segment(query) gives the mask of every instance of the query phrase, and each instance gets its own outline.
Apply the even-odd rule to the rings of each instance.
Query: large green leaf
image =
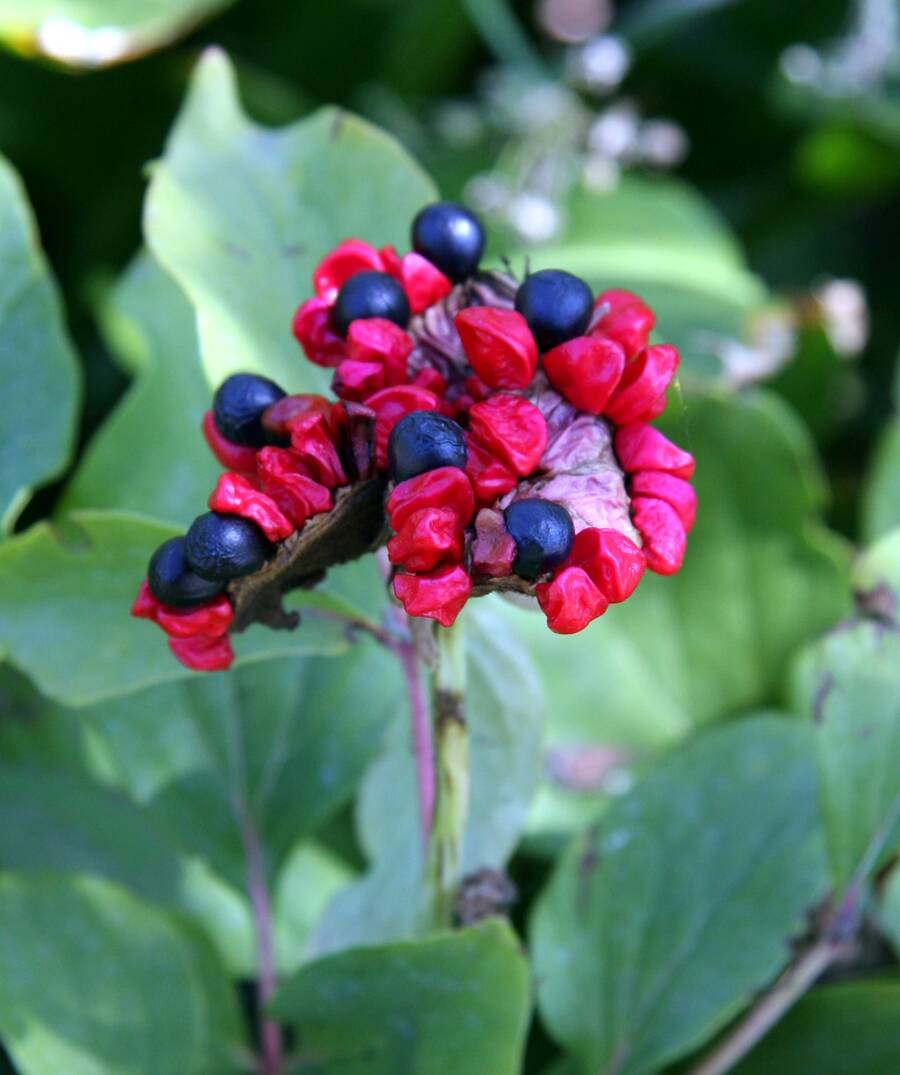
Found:
[[[275,1015],[297,1028],[303,1057],[297,1070],[312,1075],[327,1075],[338,1070],[344,1075],[432,1075],[454,1072],[519,1075],[530,1004],[527,965],[516,938],[506,925],[495,920],[464,931],[423,940],[349,951],[309,964],[283,986],[272,1006]]]
[[[207,1075],[237,1071],[242,1034],[234,996],[224,971],[204,940],[169,914],[142,903],[110,883],[99,879],[31,876],[0,875],[0,1033],[20,1075]]]
[[[845,544],[824,528],[819,517],[824,495],[822,478],[807,435],[788,408],[772,395],[756,393],[747,396],[701,395],[688,397],[683,421],[670,424],[669,434],[695,454],[699,513],[682,572],[671,578],[646,575],[635,595],[578,636],[562,637],[548,633],[542,616],[509,612],[525,635],[551,703],[548,729],[549,777],[532,823],[535,831],[569,829],[597,810],[597,797],[566,776],[566,760],[583,761],[575,777],[587,777],[592,763],[601,779],[608,764],[619,782],[632,779],[633,763],[701,723],[773,703],[778,697],[787,666],[795,651],[841,617],[850,608],[849,559]]]
[[[900,422],[893,420],[884,432],[879,442],[864,489],[863,508],[863,537],[869,541],[874,541],[900,525]]]
[[[768,1034],[743,1063],[734,1069],[734,1075],[868,1075],[895,1075],[900,1068],[900,1034],[898,1030],[898,1013],[900,1009],[900,980],[860,981],[819,988],[805,998]]]
[[[541,1013],[551,1034],[578,1059],[578,1072],[608,1075],[645,1075],[702,1043],[765,987],[789,958],[788,940],[803,929],[805,913],[823,897],[827,883],[808,730],[794,721],[766,719],[746,721],[708,733],[667,758],[628,795],[614,803],[599,825],[574,842],[561,861],[533,916],[531,940]]]
[[[597,195],[579,189],[567,206],[569,221],[564,242],[527,251],[533,268],[560,267],[584,277],[597,290],[613,287],[631,288],[645,298],[657,312],[657,336],[682,348],[685,375],[717,376],[721,369],[710,348],[710,335],[743,338],[748,317],[763,306],[768,296],[760,280],[749,272],[736,240],[716,213],[695,191],[677,180],[628,176],[609,194]]]
[[[63,532],[43,523],[0,546],[0,644],[13,664],[31,677],[45,694],[66,704],[79,705],[194,675],[174,660],[157,626],[130,618],[129,610],[153,550],[174,532],[169,526],[138,516],[97,511],[74,514]],[[331,622],[310,620],[295,632],[274,632],[257,627],[235,641],[239,663],[288,654],[343,652],[348,644],[340,629]]]
[[[299,302],[311,294],[311,273],[318,260],[344,237],[357,236],[377,245],[408,243],[408,227],[415,212],[436,195],[430,181],[392,139],[357,118],[334,109],[324,109],[285,130],[267,130],[248,121],[238,103],[233,71],[223,52],[207,51],[197,70],[189,98],[154,173],[146,205],[145,232],[154,254],[182,285],[197,309],[201,350],[209,379],[215,384],[235,370],[261,370],[290,390],[317,389],[325,383],[325,373],[305,360],[291,333],[291,318]]]
[[[66,334],[59,297],[39,245],[36,228],[21,181],[5,159],[0,156],[0,368],[3,372],[4,400],[0,420],[0,531],[9,531],[34,489],[61,473],[73,448],[79,389],[78,363]]]
[[[463,875],[484,868],[502,868],[518,842],[539,777],[543,706],[541,686],[517,635],[496,616],[492,609],[481,604],[466,611],[468,686],[466,701],[470,746],[471,781],[469,815],[463,845]],[[398,723],[386,750],[368,773],[360,795],[357,814],[360,840],[372,864],[369,873],[336,896],[313,939],[314,951],[320,953],[416,935],[427,920],[427,896],[423,884],[422,849],[414,765],[408,722]]]
[[[145,514],[186,526],[202,510],[221,470],[203,440],[199,423],[212,398],[200,363],[193,310],[181,291],[146,253],[134,261],[115,291],[107,317],[112,343],[117,345],[128,365],[137,368],[135,383],[95,435],[59,506],[62,512],[80,509],[120,509]]]
[[[866,622],[835,631],[805,656],[798,673],[798,704],[812,719],[819,773],[821,803],[836,889],[842,890],[861,869],[871,873],[886,853],[900,842],[900,637],[893,628]]]
[[[8,46],[27,55],[38,54],[71,66],[95,68],[129,60],[170,42],[216,11],[228,6],[234,0],[29,0],[24,4],[19,0],[0,0],[0,39]]]

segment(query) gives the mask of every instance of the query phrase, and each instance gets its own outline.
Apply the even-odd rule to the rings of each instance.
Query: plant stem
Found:
[[[395,648],[403,670],[411,715],[416,767],[421,832],[423,847],[427,852],[434,813],[436,790],[432,735],[427,697],[421,672],[421,667],[413,643],[406,643]]]
[[[445,926],[452,925],[454,905],[461,876],[464,834],[468,811],[469,791],[469,769],[468,740],[464,704],[466,665],[461,620],[451,628],[436,628],[437,662],[433,678],[432,703],[437,791],[428,868],[435,924]]]
[[[257,829],[244,803],[238,802],[236,808],[246,863],[248,891],[251,905],[257,948],[257,996],[259,1012],[259,1028],[261,1051],[259,1070],[260,1075],[281,1075],[284,1061],[282,1032],[278,1023],[266,1017],[265,1010],[277,987],[272,924],[273,918],[261,846]]]
[[[463,6],[483,41],[501,63],[511,67],[526,70],[535,75],[546,74],[546,68],[543,59],[523,28],[506,0],[463,0]]]

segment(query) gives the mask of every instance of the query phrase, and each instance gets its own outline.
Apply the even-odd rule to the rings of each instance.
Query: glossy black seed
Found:
[[[220,434],[233,443],[248,447],[261,448],[270,442],[261,422],[262,414],[265,409],[285,396],[285,392],[271,380],[254,374],[237,374],[229,377],[220,385],[214,396],[213,407],[214,422]]]
[[[467,460],[467,450],[463,430],[456,422],[444,416],[432,412],[416,411],[404,416],[394,427],[388,440],[388,461],[392,478],[398,482],[444,466],[464,467]]]
[[[359,272],[350,278],[340,290],[332,310],[332,321],[335,329],[340,335],[345,336],[351,322],[358,319],[379,317],[393,322],[404,328],[408,325],[410,314],[409,302],[401,285],[389,274],[373,271]]]
[[[187,532],[185,554],[189,565],[196,573],[204,578],[224,582],[254,573],[262,567],[271,548],[270,544],[255,523],[236,515],[208,512],[196,518]]]
[[[545,352],[570,339],[584,334],[590,322],[593,308],[593,295],[588,285],[578,277],[561,270],[543,270],[528,276],[518,289],[515,301],[515,309],[524,316],[536,340],[539,351]]]
[[[202,578],[190,569],[185,556],[185,537],[176,537],[167,541],[156,550],[148,565],[148,583],[151,593],[162,603],[173,608],[186,609],[200,606],[211,601],[221,593],[224,587],[223,583]]]
[[[506,527],[516,544],[517,554],[514,564],[514,572],[522,578],[531,579],[562,564],[571,552],[574,536],[574,527],[568,512],[558,504],[539,498],[530,498],[513,502],[504,512]]]
[[[423,256],[454,282],[461,282],[473,274],[478,267],[485,245],[485,234],[483,226],[477,216],[463,206],[453,202],[439,202],[426,207],[417,214],[412,225],[412,244],[415,251]]]

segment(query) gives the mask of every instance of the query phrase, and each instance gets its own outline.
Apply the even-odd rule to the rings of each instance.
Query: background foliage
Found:
[[[691,148],[674,175],[639,164],[602,191],[567,178],[556,199],[563,225],[541,243],[495,220],[491,257],[575,270],[596,286],[631,286],[658,308],[660,337],[680,344],[684,366],[665,423],[696,456],[700,513],[681,575],[646,581],[635,598],[573,639],[549,635],[541,619],[494,598],[472,613],[468,659],[473,770],[465,868],[507,870],[519,892],[511,915],[445,934],[423,931],[420,851],[408,720],[399,666],[391,655],[314,612],[294,635],[257,630],[240,638],[233,672],[194,677],[172,661],[154,628],[126,616],[150,551],[199,511],[216,474],[197,428],[212,386],[234,369],[262,369],[294,391],[324,389],[320,371],[302,361],[287,328],[319,256],[348,234],[404,246],[412,212],[435,195],[470,193],[473,176],[502,176],[549,132],[567,148],[587,106],[565,80],[567,50],[546,33],[548,5],[475,0],[309,0],[0,0],[0,359],[6,391],[0,446],[0,1070],[27,1075],[219,1075],[254,1068],[260,885],[270,893],[279,988],[269,1014],[287,1029],[291,1072],[675,1075],[693,1066],[807,948],[833,944],[828,972],[735,1069],[742,1075],[891,1075],[900,1069],[900,706],[900,441],[896,240],[900,227],[900,18],[893,3],[622,0],[610,24],[633,58],[618,94],[681,125]],[[339,570],[306,602],[377,622],[385,597],[370,561]],[[820,289],[828,278],[853,278],[864,288],[870,316],[862,354],[844,355]],[[511,132],[496,87],[509,84],[526,104]],[[567,105],[542,126],[537,107],[566,85]],[[789,343],[772,351],[772,324]]]

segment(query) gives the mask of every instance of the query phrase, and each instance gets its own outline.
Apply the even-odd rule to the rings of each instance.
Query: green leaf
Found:
[[[878,920],[883,932],[892,945],[896,953],[900,954],[900,864],[896,864],[891,870],[881,887]]]
[[[65,330],[60,299],[39,245],[36,227],[19,177],[4,158],[0,157],[0,366],[4,373],[4,403],[0,420],[0,532],[9,531],[35,488],[62,473],[73,450],[80,385],[77,361]]]
[[[897,1031],[897,1014],[900,1009],[900,980],[862,981],[832,985],[818,989],[801,1000],[734,1071],[734,1075],[799,1075],[807,1073],[826,1073],[830,1075],[895,1075],[900,1068],[900,1036]]]
[[[32,677],[43,693],[66,704],[81,705],[153,685],[196,676],[179,664],[170,653],[163,633],[153,624],[131,618],[129,612],[152,551],[174,532],[167,525],[133,515],[97,512],[73,514],[64,532],[43,523],[0,546],[0,646],[14,665]],[[277,632],[256,628],[234,640],[239,664],[274,656],[309,653],[336,654],[348,647],[337,624],[312,619],[295,632]]]
[[[107,317],[111,342],[119,345],[128,364],[137,367],[136,381],[94,437],[64,495],[59,510],[65,512],[82,509],[119,509],[153,516],[186,527],[203,508],[221,470],[204,441],[200,429],[201,418],[212,402],[200,361],[192,307],[181,291],[146,253],[135,260],[115,290]]]
[[[874,541],[900,525],[900,422],[895,420],[889,424],[880,439],[863,491],[863,537],[868,541]]]
[[[149,51],[159,48],[186,33],[205,18],[230,4],[233,0],[29,0],[26,5],[17,0],[0,0],[0,39],[9,47],[26,55],[40,55],[73,67],[102,67],[136,58]]]
[[[622,1075],[645,1075],[696,1047],[746,1005],[789,959],[789,939],[804,928],[804,914],[825,895],[826,873],[807,729],[793,721],[766,719],[743,722],[707,733],[662,761],[633,791],[612,805],[601,823],[570,846],[540,899],[532,920],[531,942],[541,1015],[553,1036],[578,1059],[578,1071]]]
[[[688,396],[683,422],[669,422],[669,435],[696,455],[699,510],[682,572],[666,579],[647,574],[635,595],[576,637],[559,637],[548,632],[542,616],[508,612],[525,636],[551,704],[547,737],[549,774],[531,829],[537,832],[569,831],[596,813],[607,770],[615,782],[631,781],[635,763],[703,723],[773,703],[794,653],[850,609],[849,558],[845,544],[821,525],[824,483],[808,437],[789,409],[773,395],[755,393],[746,396],[706,395]],[[584,767],[569,781],[565,760],[590,755],[597,775],[594,789],[579,790],[579,782],[590,775]],[[595,689],[586,690],[585,669]]]
[[[521,834],[540,774],[543,701],[541,685],[517,636],[498,618],[492,608],[480,602],[466,612],[468,683],[466,701],[470,748],[471,779],[469,813],[463,845],[463,876],[483,868],[503,869]],[[426,918],[427,898],[423,883],[422,847],[414,763],[408,718],[396,723],[384,754],[373,764],[363,784],[357,810],[358,836],[372,866],[366,875],[337,895],[316,931],[312,950],[319,955],[350,947],[414,936],[422,930]],[[398,701],[398,706],[406,716],[406,706]]]
[[[718,376],[721,366],[710,350],[709,334],[743,339],[746,317],[763,306],[768,296],[760,280],[750,273],[737,243],[717,214],[691,187],[672,179],[624,176],[613,192],[598,196],[579,188],[567,206],[567,237],[558,245],[548,245],[527,251],[533,268],[560,267],[583,277],[597,290],[620,286],[637,291],[657,312],[657,338],[676,344],[683,351],[683,375]]]
[[[375,245],[408,243],[408,229],[415,211],[436,196],[431,182],[391,138],[355,117],[334,109],[322,109],[298,124],[279,130],[262,129],[245,118],[237,99],[233,69],[223,53],[209,49],[198,66],[188,100],[153,175],[146,206],[145,232],[152,251],[188,293],[197,311],[201,349],[209,380],[216,384],[233,371],[262,371],[290,391],[322,389],[327,374],[306,361],[290,331],[295,307],[312,293],[311,274],[319,259],[345,237],[358,236]]]
[[[296,1028],[302,1045],[303,1060],[297,1070],[312,1075],[326,1075],[339,1069],[343,1075],[434,1075],[439,1072],[489,1073],[493,1075],[519,1075],[530,1005],[527,965],[516,938],[505,924],[491,920],[473,929],[417,941],[345,952],[307,965],[282,987],[271,1006],[274,1014]]]
[[[237,1052],[244,1045],[235,1000],[225,973],[205,941],[170,915],[139,901],[108,882],[99,879],[0,875],[0,1033],[20,1075],[132,1075],[136,1072],[176,1072],[180,1075],[205,1075],[238,1071]]]
[[[813,722],[821,802],[835,889],[840,892],[854,879],[863,880],[900,841],[900,638],[894,629],[886,629],[882,624],[863,622],[837,630],[806,654],[798,671],[798,705]]]

